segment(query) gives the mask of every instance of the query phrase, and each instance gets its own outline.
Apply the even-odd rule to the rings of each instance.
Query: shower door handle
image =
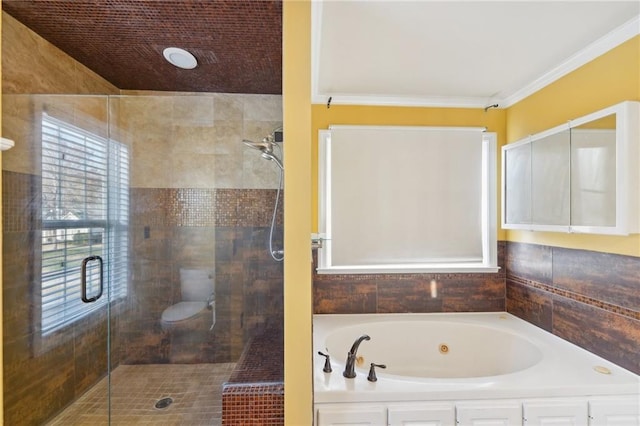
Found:
[[[82,260],[81,281],[82,292],[81,296],[83,303],[89,303],[97,301],[103,294],[103,259],[99,256],[89,256]],[[96,260],[99,262],[99,290],[98,294],[91,298],[87,298],[86,274],[87,270],[87,264],[90,262]]]

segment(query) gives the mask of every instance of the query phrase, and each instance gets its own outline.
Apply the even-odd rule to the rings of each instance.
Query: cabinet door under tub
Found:
[[[363,404],[324,404],[317,406],[316,415],[316,426],[379,426],[387,424],[387,410],[384,402],[379,405]]]
[[[455,426],[455,406],[453,402],[435,402],[433,403],[406,404],[390,405],[388,408],[388,426]]]
[[[618,396],[614,397],[602,397],[589,400],[589,426],[640,426],[640,398],[637,396]]]
[[[554,398],[552,399],[547,399],[524,401],[523,408],[524,426],[576,426],[588,424],[588,404],[586,399],[560,398]]]
[[[456,403],[456,420],[459,425],[472,426],[513,426],[522,424],[522,407],[520,401],[514,400],[488,400],[484,401],[478,401],[460,402]]]

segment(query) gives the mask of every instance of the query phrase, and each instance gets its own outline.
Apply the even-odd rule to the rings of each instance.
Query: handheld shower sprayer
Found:
[[[269,250],[272,257],[275,261],[283,261],[284,257],[284,252],[282,249],[278,250],[274,250],[273,245],[275,224],[277,211],[283,180],[284,167],[281,160],[274,152],[274,147],[280,150],[279,154],[283,154],[280,147],[276,142],[283,142],[282,128],[278,128],[269,135],[263,138],[261,142],[256,142],[244,139],[243,142],[246,146],[261,152],[261,157],[274,162],[280,170],[280,182],[277,190],[275,203],[271,223],[269,235]]]
[[[261,154],[263,158],[273,161],[281,170],[284,170],[284,167],[282,163],[274,154],[264,152]]]

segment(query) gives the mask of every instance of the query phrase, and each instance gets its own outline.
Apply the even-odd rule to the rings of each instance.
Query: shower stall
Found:
[[[49,423],[81,397],[95,398],[75,424],[128,424],[149,413],[159,423],[215,424],[214,415],[193,412],[196,404],[181,411],[171,410],[171,401],[186,401],[188,395],[208,383],[209,366],[219,365],[228,371],[238,359],[247,341],[265,329],[283,327],[283,275],[282,252],[281,152],[275,139],[269,143],[269,163],[239,141],[271,138],[282,124],[282,96],[266,95],[136,93],[116,96],[3,94],[2,136],[15,140],[15,147],[2,154],[3,177],[4,413],[6,424],[36,425]],[[154,374],[162,379],[173,367],[184,388],[177,390],[162,390],[149,401],[125,413],[121,408],[135,399],[129,392],[137,386],[153,393],[153,378],[131,379],[132,366],[154,366]],[[126,386],[113,386],[119,380]]]

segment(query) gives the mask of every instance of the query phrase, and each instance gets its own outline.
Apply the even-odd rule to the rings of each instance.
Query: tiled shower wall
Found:
[[[184,363],[237,361],[247,340],[262,328],[272,323],[281,326],[283,319],[283,265],[271,259],[268,250],[269,227],[279,181],[279,169],[242,143],[243,139],[260,140],[281,124],[282,109],[280,96],[263,95],[130,93],[112,101],[112,117],[118,117],[117,138],[131,146],[132,156],[131,220],[132,262],[131,296],[119,323],[121,363]],[[164,309],[180,301],[179,268],[200,268],[214,271],[216,299],[216,323],[212,331],[212,314],[182,330],[164,330],[160,320]],[[282,198],[276,229],[275,247],[282,247]]]
[[[133,209],[131,229],[133,244],[133,277],[131,285],[132,296],[128,303],[129,308],[119,321],[120,348],[122,363],[192,363],[237,361],[247,340],[267,326],[283,327],[283,265],[272,260],[267,251],[270,214],[276,194],[276,190],[236,189],[158,189],[137,188],[132,191]],[[181,331],[162,330],[160,320],[163,310],[180,300],[179,267],[201,268],[210,267],[214,270],[216,298],[216,322],[213,330],[208,330],[212,323],[211,314]],[[278,226],[282,229],[282,212],[280,208]],[[279,248],[282,243],[281,232],[275,243]]]

